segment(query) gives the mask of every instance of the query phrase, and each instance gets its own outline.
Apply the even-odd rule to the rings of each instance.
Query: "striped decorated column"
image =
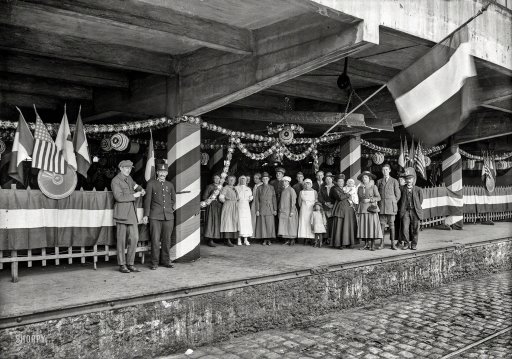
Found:
[[[185,192],[176,195],[175,227],[171,247],[171,260],[178,262],[186,262],[195,260],[200,257],[200,147],[200,126],[186,123],[180,123],[168,130],[167,143],[168,152],[167,155],[170,176],[177,192]]]
[[[356,180],[358,175],[361,173],[361,148],[360,137],[350,137],[347,142],[342,145],[341,144],[340,153],[341,158],[340,163],[340,173],[344,174],[346,179],[352,178]]]
[[[463,225],[463,197],[462,174],[462,161],[458,149],[458,145],[451,145],[445,149],[442,155],[442,172],[443,180],[447,189],[447,193],[451,200],[452,204],[451,209],[452,213],[445,218],[445,224],[455,229],[462,229]]]

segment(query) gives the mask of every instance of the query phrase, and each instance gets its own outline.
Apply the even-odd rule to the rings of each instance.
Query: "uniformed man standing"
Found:
[[[119,163],[120,173],[113,178],[111,183],[111,187],[115,201],[113,218],[116,225],[117,249],[117,254],[119,269],[121,273],[139,272],[141,271],[134,267],[134,262],[137,244],[139,238],[138,233],[138,222],[136,214],[135,199],[142,196],[146,193],[142,187],[136,184],[130,176],[130,173],[133,167],[133,163],[128,160],[124,160]],[[124,254],[127,249],[127,255]],[[128,238],[128,246],[126,243]]]
[[[168,172],[168,166],[163,163],[156,166],[157,179],[150,180],[147,185],[147,193],[144,200],[144,213],[143,222],[147,224],[149,218],[151,242],[151,257],[152,262],[151,269],[156,270],[158,266],[159,262],[165,267],[172,268],[170,257],[170,249],[171,239],[174,223],[174,214],[176,197],[176,193],[173,184],[166,180]]]

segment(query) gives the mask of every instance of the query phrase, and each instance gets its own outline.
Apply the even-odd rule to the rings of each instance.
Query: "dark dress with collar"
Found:
[[[216,198],[206,207],[205,216],[206,217],[204,231],[204,237],[212,239],[220,239],[221,237],[220,229],[221,221],[222,203],[219,202],[217,198]],[[202,201],[205,201],[212,195],[217,188],[215,184],[211,184],[206,187],[203,193]]]
[[[360,243],[356,236],[357,224],[355,212],[349,201],[350,196],[342,191],[344,190],[336,185],[331,190],[332,196],[335,202],[332,212],[332,221],[331,238],[333,247],[349,246]]]

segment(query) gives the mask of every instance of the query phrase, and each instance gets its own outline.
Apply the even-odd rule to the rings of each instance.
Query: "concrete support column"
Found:
[[[445,224],[455,229],[462,229],[463,225],[463,208],[462,163],[461,157],[458,146],[452,144],[445,149],[442,155],[442,169],[443,181],[448,191],[448,206],[451,213],[445,219]]]
[[[353,178],[351,179],[357,180],[357,176],[361,173],[361,151],[360,136],[351,136],[345,143],[341,145],[340,150],[341,159],[340,162],[340,173],[344,174],[346,179]]]
[[[178,262],[186,262],[195,260],[200,257],[200,156],[200,125],[185,123],[180,123],[168,130],[167,140],[169,173],[171,177],[177,193],[176,199],[175,226],[171,248],[171,260]]]

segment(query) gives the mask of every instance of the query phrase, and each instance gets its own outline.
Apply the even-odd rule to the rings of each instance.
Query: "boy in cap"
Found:
[[[293,185],[293,189],[295,190],[297,198],[299,195],[300,191],[302,191],[303,187],[304,176],[303,172],[298,172],[296,175],[297,183]]]
[[[416,250],[418,241],[420,220],[422,219],[422,209],[423,195],[421,189],[415,185],[416,176],[415,171],[412,167],[407,167],[404,174],[406,183],[402,189],[402,194],[400,204],[400,209],[401,227],[403,243],[401,249],[405,250],[406,249]]]
[[[174,215],[176,196],[175,190],[173,184],[166,180],[168,173],[168,166],[164,163],[156,164],[156,169],[157,179],[151,179],[147,184],[147,194],[144,200],[144,214],[143,221],[146,225],[149,221],[150,226],[151,246],[151,269],[156,270],[159,263],[165,267],[172,268],[170,257],[170,250],[171,238],[174,222]]]
[[[111,186],[115,201],[113,219],[116,224],[117,254],[119,269],[121,273],[139,272],[141,271],[134,267],[134,262],[137,244],[139,238],[138,233],[138,223],[135,204],[135,199],[142,196],[146,193],[142,187],[136,184],[130,176],[130,173],[133,167],[133,163],[128,160],[124,160],[119,163],[120,172],[112,179]],[[128,245],[125,244],[128,239]],[[127,252],[125,257],[126,248]]]
[[[273,179],[270,183],[274,188],[276,195],[277,202],[279,203],[281,196],[281,194],[284,188],[283,178],[285,173],[285,169],[281,167],[277,167],[275,171],[276,171],[276,179]]]

